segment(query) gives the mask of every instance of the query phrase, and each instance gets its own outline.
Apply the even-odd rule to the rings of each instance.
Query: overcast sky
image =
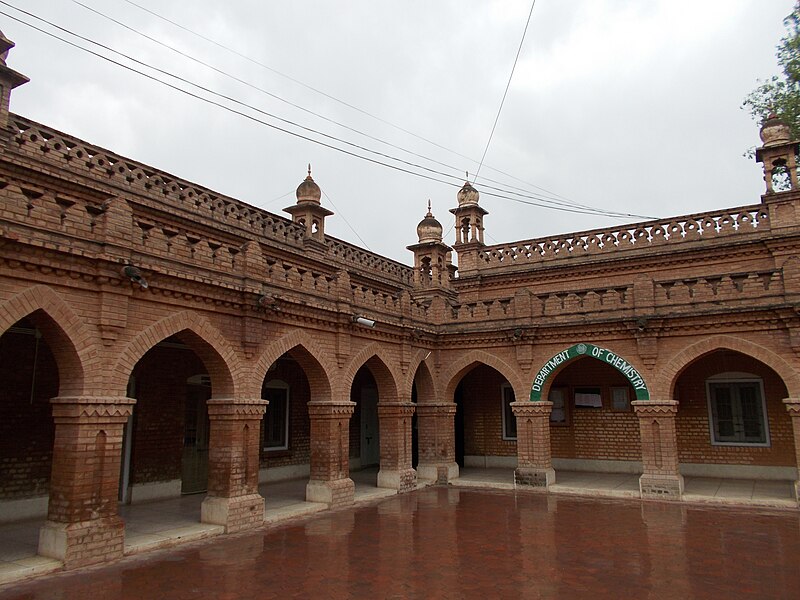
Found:
[[[758,127],[739,106],[758,81],[776,73],[775,46],[785,31],[781,20],[791,11],[794,0],[538,0],[499,122],[475,186],[524,187],[538,195],[537,186],[568,201],[621,212],[661,218],[759,202],[763,187],[760,166],[741,155],[759,142]],[[250,87],[179,55],[67,0],[7,0],[12,4],[71,30],[257,108],[359,145],[463,178],[464,171],[474,173],[488,139],[530,9],[530,1],[385,1],[135,0],[140,4],[251,59],[242,58],[121,0],[80,1],[255,87]],[[392,258],[410,265],[412,257],[404,247],[417,241],[415,228],[430,201],[452,244],[451,209],[456,205],[457,179],[439,183],[373,164],[286,134],[189,97],[71,47],[0,15],[0,29],[17,44],[7,63],[32,79],[12,94],[12,111],[201,185],[277,213],[294,202],[294,192],[311,161],[314,177],[325,193],[322,203],[337,214],[327,220],[327,232]],[[488,245],[642,220],[571,214],[481,195]],[[433,163],[282,103],[254,86],[371,136],[445,165]],[[381,119],[377,120],[283,77],[275,70]],[[2,4],[2,12],[22,16]]]

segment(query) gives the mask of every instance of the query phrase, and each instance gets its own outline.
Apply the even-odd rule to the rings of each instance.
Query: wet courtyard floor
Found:
[[[540,494],[436,487],[396,496],[366,506],[320,514],[253,533],[220,537],[189,546],[130,557],[108,566],[51,575],[30,582],[0,587],[0,598],[64,600],[220,598],[652,598],[800,598],[800,515],[796,512],[573,497]]]

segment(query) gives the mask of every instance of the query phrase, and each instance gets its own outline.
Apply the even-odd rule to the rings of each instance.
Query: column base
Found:
[[[310,502],[320,502],[328,504],[330,508],[334,508],[353,504],[354,500],[354,482],[349,478],[330,481],[325,481],[313,480],[309,481],[306,487],[306,500]]]
[[[682,475],[669,475],[641,474],[639,481],[640,493],[642,498],[672,500],[681,500],[684,488],[684,479]]]
[[[793,487],[794,497],[797,502],[799,507],[800,507],[800,480],[796,481],[795,480]]]
[[[207,496],[203,501],[201,507],[201,522],[211,524],[224,526],[226,534],[255,528],[264,524],[265,508],[264,498],[259,493],[235,497],[225,497]]]
[[[432,480],[439,484],[446,484],[459,477],[459,467],[457,463],[453,462],[451,463],[437,463],[419,464],[416,470],[418,479]]]
[[[394,470],[384,469],[380,469],[377,478],[377,486],[381,488],[395,489],[402,493],[416,489],[417,473],[414,469],[398,469]]]
[[[515,484],[519,486],[526,486],[536,488],[546,488],[555,482],[555,470],[552,468],[547,469],[543,468],[521,467],[517,467],[514,472],[514,476]]]
[[[106,562],[124,557],[124,537],[125,529],[123,520],[118,516],[114,516],[73,523],[63,523],[48,521],[40,528],[38,554],[44,556],[62,561],[67,569],[82,567]]]

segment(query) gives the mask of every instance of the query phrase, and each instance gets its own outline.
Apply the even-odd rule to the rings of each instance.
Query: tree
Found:
[[[741,108],[747,109],[756,122],[763,123],[772,112],[789,126],[794,140],[800,139],[800,0],[798,0],[791,14],[783,20],[787,31],[777,48],[776,57],[783,74],[763,82],[746,97]]]

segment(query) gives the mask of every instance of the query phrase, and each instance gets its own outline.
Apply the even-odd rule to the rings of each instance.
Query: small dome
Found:
[[[768,147],[787,143],[791,141],[791,133],[789,127],[772,112],[764,123],[760,131],[760,136],[765,147]]]
[[[297,203],[310,202],[320,204],[321,194],[321,189],[314,181],[311,175],[311,166],[309,163],[308,170],[308,174],[304,181],[299,185],[296,191]]]
[[[419,239],[419,243],[441,242],[443,230],[442,225],[432,215],[431,211],[430,200],[428,206],[428,211],[423,220],[417,225],[417,231]]]
[[[479,193],[467,180],[463,186],[459,191],[457,195],[459,207],[477,205],[479,200]]]

